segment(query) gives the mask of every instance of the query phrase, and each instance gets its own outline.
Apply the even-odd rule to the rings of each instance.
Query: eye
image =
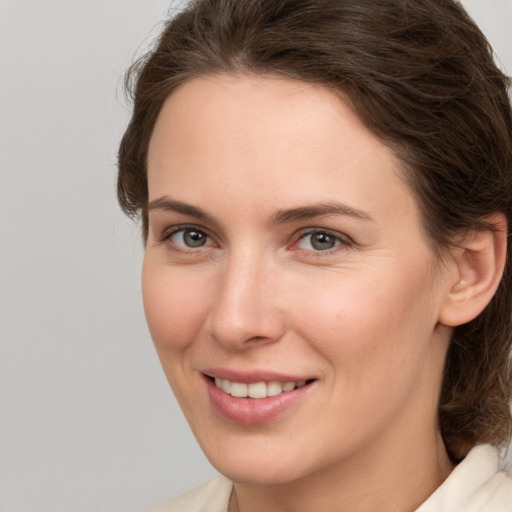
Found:
[[[171,242],[177,246],[182,247],[193,249],[196,248],[200,248],[210,243],[211,241],[208,235],[204,232],[196,228],[191,227],[189,228],[183,228],[175,230],[168,238]]]
[[[333,233],[323,230],[325,231],[316,231],[303,234],[299,239],[297,245],[297,249],[319,251],[327,251],[341,245],[348,245],[348,241],[343,239],[342,237]]]

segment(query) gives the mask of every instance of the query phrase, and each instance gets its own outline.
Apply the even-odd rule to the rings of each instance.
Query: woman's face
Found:
[[[441,377],[450,331],[437,321],[454,276],[449,264],[439,265],[423,232],[415,199],[400,177],[400,165],[393,153],[365,128],[343,101],[325,88],[287,79],[220,75],[191,80],[173,93],[162,108],[150,144],[148,162],[149,204],[149,232],[143,270],[143,295],[148,324],[166,376],[205,454],[220,471],[238,482],[289,482],[328,468],[352,464],[364,457],[386,456],[406,449],[408,453],[436,437],[436,413]]]

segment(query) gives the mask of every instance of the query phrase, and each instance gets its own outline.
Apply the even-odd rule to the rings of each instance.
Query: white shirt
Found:
[[[441,486],[418,508],[415,512],[512,512],[512,480],[509,475],[499,470],[499,459],[497,450],[489,445],[481,445],[472,449],[466,457],[453,471]],[[232,488],[232,482],[221,476],[166,503],[152,509],[147,512],[227,512],[228,503]]]

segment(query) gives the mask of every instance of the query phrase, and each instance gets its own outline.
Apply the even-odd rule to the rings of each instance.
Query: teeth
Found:
[[[244,398],[248,397],[256,399],[274,396],[281,394],[283,392],[288,392],[305,385],[306,381],[305,380],[294,382],[291,381],[282,383],[277,381],[264,382],[260,382],[248,384],[235,382],[230,381],[226,379],[215,378],[215,382],[216,386],[234,397]]]
[[[293,390],[295,387],[295,383],[293,382],[287,382],[283,384],[283,392],[285,392]]]
[[[259,382],[257,383],[252,383],[248,385],[248,396],[252,398],[263,398],[267,396],[266,384],[263,382]]]
[[[248,388],[248,384],[242,383],[232,382],[231,385],[231,389],[230,394],[235,397],[247,397]]]
[[[225,379],[222,380],[222,384],[221,386],[224,391],[229,394],[231,391],[231,383],[229,380]]]
[[[283,391],[283,387],[281,383],[277,381],[271,381],[273,382],[269,382],[266,386],[266,395],[269,396],[275,396],[281,394]]]

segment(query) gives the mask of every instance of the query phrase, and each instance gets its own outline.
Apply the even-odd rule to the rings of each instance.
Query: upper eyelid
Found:
[[[148,218],[150,229],[154,234],[154,238],[160,240],[175,229],[179,230],[180,228],[185,229],[190,227],[202,231],[212,237],[211,233],[218,233],[219,227],[213,218],[206,214],[204,218],[197,216],[192,212],[177,210],[169,208],[163,207],[155,207],[148,212]],[[218,239],[217,235],[213,235]]]
[[[315,228],[305,228],[298,231],[296,237],[298,239],[311,234],[321,233],[325,233],[350,243],[353,243],[351,237],[342,232],[335,230],[327,228],[313,227]]]
[[[338,231],[324,228],[317,228],[307,229],[307,228],[300,233],[288,247],[293,252],[297,251],[298,255],[301,259],[316,261],[331,261],[329,258],[338,257],[347,253],[345,252],[354,248],[355,244],[352,239],[352,238]],[[318,233],[325,233],[338,239],[339,243],[329,249],[320,250],[298,247],[298,245],[303,238]]]
[[[157,238],[161,241],[166,241],[175,234],[181,231],[190,230],[195,230],[203,233],[209,238],[213,240],[214,239],[208,230],[204,228],[194,224],[181,224],[177,225],[171,226],[162,230],[161,235]]]

